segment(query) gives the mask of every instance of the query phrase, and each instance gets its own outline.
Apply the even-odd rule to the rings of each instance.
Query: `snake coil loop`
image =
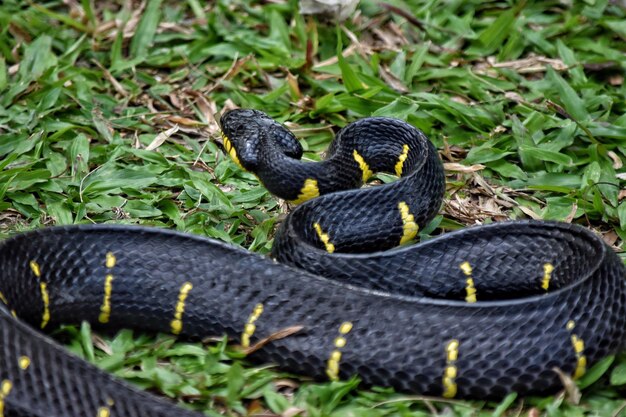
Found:
[[[534,221],[514,221],[464,229],[414,245],[407,245],[438,211],[444,190],[443,171],[434,147],[421,132],[404,122],[386,118],[366,118],[341,129],[324,162],[301,162],[302,149],[289,131],[259,111],[239,110],[223,115],[224,149],[243,167],[253,171],[269,189],[287,199],[304,202],[290,213],[276,236],[273,254],[281,263],[211,239],[161,229],[115,225],[83,225],[48,228],[17,235],[0,243],[0,416],[75,417],[200,416],[133,388],[77,358],[36,330],[85,319],[102,328],[130,327],[197,338],[225,333],[247,346],[288,327],[300,326],[302,331],[264,346],[250,357],[319,379],[336,379],[358,374],[364,384],[391,386],[400,391],[459,398],[500,398],[513,390],[521,395],[543,394],[557,390],[561,384],[554,367],[579,379],[592,364],[620,348],[625,332],[626,294],[623,263],[597,235],[578,225]],[[397,182],[356,190],[374,171],[391,171],[401,177]]]

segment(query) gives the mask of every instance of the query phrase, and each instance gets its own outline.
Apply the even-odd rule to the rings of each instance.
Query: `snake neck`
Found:
[[[380,117],[367,118],[352,123],[341,129],[330,146],[326,159],[319,162],[301,161],[302,149],[293,134],[287,129],[259,111],[238,109],[228,112],[221,119],[225,148],[233,159],[243,168],[254,173],[272,194],[297,204],[325,194],[359,187],[377,172],[388,172],[400,177],[406,176],[419,169],[426,159],[428,140],[420,131],[403,121]]]

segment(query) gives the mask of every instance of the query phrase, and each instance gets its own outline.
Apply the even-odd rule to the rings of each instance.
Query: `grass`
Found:
[[[54,224],[119,222],[144,224],[199,233],[264,253],[270,249],[274,230],[286,207],[261,188],[253,175],[241,171],[218,149],[215,113],[230,106],[260,108],[286,123],[300,136],[308,159],[318,159],[331,140],[333,130],[362,116],[381,115],[403,118],[426,132],[441,152],[448,174],[448,193],[443,212],[423,234],[438,234],[474,223],[514,218],[536,218],[571,221],[592,227],[620,252],[626,235],[626,168],[626,97],[625,74],[626,6],[618,1],[393,1],[387,4],[364,0],[357,16],[340,25],[298,15],[296,1],[168,1],[40,1],[4,0],[0,6],[0,236]],[[85,324],[60,329],[69,349],[101,367],[144,388],[166,395],[208,415],[357,416],[626,416],[626,354],[595,366],[579,384],[583,397],[577,402],[574,393],[522,400],[511,396],[500,403],[449,401],[407,396],[384,389],[358,390],[358,380],[322,384],[250,364],[220,336],[201,345],[175,341],[171,336],[134,334],[126,329],[111,337],[100,337]]]

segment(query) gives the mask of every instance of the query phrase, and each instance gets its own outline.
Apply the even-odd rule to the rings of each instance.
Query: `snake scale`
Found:
[[[276,236],[271,259],[211,239],[167,230],[119,225],[81,225],[46,228],[14,236],[0,243],[0,416],[83,417],[200,416],[134,388],[68,353],[41,332],[84,319],[103,328],[131,327],[156,332],[169,332],[192,338],[226,333],[244,347],[286,328],[301,325],[300,332],[273,341],[254,353],[250,358],[318,379],[339,379],[358,374],[365,385],[391,386],[400,391],[447,397],[497,399],[512,391],[524,395],[552,393],[562,387],[555,368],[578,379],[596,361],[620,349],[624,337],[626,296],[623,267],[618,257],[593,233],[578,225],[533,221],[513,221],[463,229],[414,245],[406,245],[439,210],[444,190],[443,168],[434,147],[421,132],[405,122],[387,118],[366,118],[345,126],[337,135],[324,162],[301,162],[302,149],[290,131],[258,110],[232,110],[221,118],[225,150],[244,168],[255,173],[271,192],[300,204],[287,216]],[[356,189],[375,171],[395,172],[401,179],[385,185]]]

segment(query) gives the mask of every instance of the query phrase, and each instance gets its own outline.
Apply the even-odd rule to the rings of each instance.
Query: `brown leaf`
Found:
[[[184,108],[181,99],[178,95],[174,93],[169,93],[168,96],[173,106],[180,110],[181,110]]]
[[[253,59],[252,54],[240,59],[236,55],[229,69],[217,80],[212,84],[202,90],[204,94],[208,94],[220,85],[223,81],[228,80],[234,77],[243,67],[247,62]]]
[[[95,64],[102,70],[105,77],[111,84],[118,93],[124,97],[128,97],[128,93],[124,88],[110,72],[110,71],[103,66],[100,62],[95,59],[91,61]]]
[[[558,376],[565,389],[566,399],[569,403],[576,405],[580,404],[581,394],[580,390],[573,379],[570,375],[566,374],[560,369],[555,367],[553,370]]]
[[[619,238],[617,234],[613,231],[610,231],[602,235],[602,240],[607,244],[612,247],[618,239]]]
[[[254,352],[258,350],[267,344],[273,341],[282,339],[292,335],[302,330],[305,327],[301,325],[297,325],[295,326],[291,326],[277,331],[265,338],[260,340],[253,345],[247,348],[243,349],[244,354],[249,354]]]
[[[351,40],[351,45],[355,45],[359,53],[362,57],[367,58],[368,54],[372,54],[372,49],[366,44],[362,44],[358,36],[357,36],[345,26],[341,25],[342,30],[347,36]]]
[[[320,62],[319,62],[315,65],[313,69],[317,69],[318,68],[335,64],[339,61],[336,55],[324,61]],[[349,56],[353,54],[356,50],[357,49],[355,45],[351,44],[346,48],[342,51],[342,55],[344,58]]]
[[[557,71],[564,71],[569,67],[559,59],[553,59],[542,56],[529,56],[529,57],[521,59],[491,64],[495,68],[504,68],[511,69],[521,74],[526,73],[546,72],[547,67],[550,66]]]
[[[106,353],[107,355],[111,355],[113,354],[113,350],[112,349],[106,341],[96,334],[92,333],[91,338],[93,343],[95,347]]]
[[[525,206],[520,205],[519,208],[523,213],[527,215],[531,218],[535,220],[540,220],[542,219],[541,216],[536,213],[531,209]]]
[[[610,85],[615,86],[620,86],[623,84],[624,80],[624,76],[620,74],[616,74],[609,76],[608,80]]]
[[[101,35],[105,34],[114,29],[117,28],[117,22],[114,20],[110,20],[108,21],[102,22],[97,25],[94,31],[94,34]],[[117,30],[114,34],[113,38],[117,37]]]
[[[381,3],[380,5],[384,8],[388,10],[392,13],[400,15],[413,25],[425,31],[424,23],[415,17],[412,13],[401,8],[395,6],[388,3]]]
[[[290,379],[282,378],[284,379],[278,379],[273,381],[274,386],[278,389],[284,389],[295,390],[300,387],[300,385],[297,381]]]
[[[171,116],[167,116],[167,120],[171,121],[173,123],[185,126],[195,126],[204,125],[204,123],[203,122],[188,118],[179,116],[175,116],[173,115]]]
[[[257,415],[265,412],[265,410],[262,403],[257,399],[252,399],[246,407],[247,415]],[[276,414],[270,414],[273,416]]]
[[[616,153],[612,151],[608,151],[607,153],[610,158],[612,159],[613,163],[612,165],[614,169],[619,169],[623,167],[623,162],[622,160]]]
[[[297,77],[296,77],[288,71],[287,74],[287,81],[291,91],[293,94],[297,99],[301,99],[303,95],[302,94],[299,85]]]
[[[301,413],[305,412],[305,410],[300,408],[291,406],[281,413],[281,417],[294,417],[300,415],[301,415]]]
[[[507,92],[504,94],[505,98],[506,98],[513,101],[517,103],[526,103],[526,100],[519,94],[515,92],[510,92]]]
[[[382,65],[379,69],[380,76],[389,86],[398,92],[404,94],[410,92],[403,82],[394,75],[383,66]]]
[[[540,417],[540,412],[538,408],[534,407],[532,407],[528,412],[528,417]]]
[[[180,126],[176,125],[171,128],[165,131],[158,134],[155,138],[145,149],[149,151],[157,149],[160,146],[170,137],[179,130],[179,127]]]
[[[569,223],[571,223],[573,220],[576,214],[578,207],[577,203],[575,201],[570,212],[566,218],[565,217],[564,222]]]
[[[470,173],[474,172],[479,171],[485,168],[485,165],[479,164],[469,166],[458,163],[443,163],[445,171],[451,171],[465,173]]]

